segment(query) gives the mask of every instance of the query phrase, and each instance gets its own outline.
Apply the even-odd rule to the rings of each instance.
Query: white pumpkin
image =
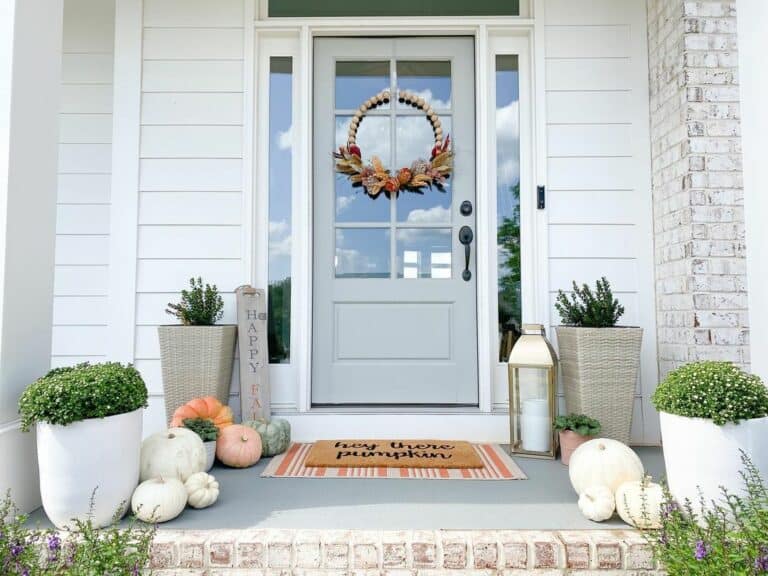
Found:
[[[203,442],[195,432],[185,428],[171,428],[165,431],[154,434],[143,441],[141,449],[140,466],[140,480],[144,481],[153,478],[161,477],[168,478],[174,477],[179,479],[183,482],[191,475],[197,472],[204,471],[207,461],[206,451]]]
[[[571,456],[569,467],[569,474],[572,485],[577,494],[581,494],[588,487],[598,485],[605,485],[614,493],[623,482],[642,479],[644,472],[643,464],[637,454],[626,445],[618,441],[610,439],[598,438],[585,443],[578,447]]]
[[[632,526],[643,529],[661,529],[661,508],[664,501],[664,495],[662,487],[658,484],[652,482],[649,475],[641,480],[625,482],[617,489],[615,498],[617,511],[624,522]]]
[[[601,485],[596,485],[588,488],[583,491],[579,498],[578,503],[579,508],[583,515],[590,520],[597,522],[601,522],[608,519],[613,515],[615,508],[615,502],[613,493],[607,486]]]
[[[219,484],[213,476],[204,472],[198,472],[190,476],[184,484],[188,497],[188,503],[192,508],[201,509],[210,506],[218,500],[219,492]]]
[[[136,517],[145,522],[155,523],[166,522],[178,516],[183,510],[187,503],[187,492],[185,486],[179,479],[173,477],[169,478],[155,478],[144,481],[135,489],[131,501],[132,510]]]

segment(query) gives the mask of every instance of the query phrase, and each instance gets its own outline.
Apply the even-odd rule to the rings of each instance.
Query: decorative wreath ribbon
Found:
[[[408,167],[400,168],[394,175],[383,165],[380,158],[373,156],[368,164],[363,163],[361,150],[356,143],[357,129],[368,111],[390,101],[390,92],[385,90],[365,101],[355,113],[350,123],[347,145],[341,147],[333,155],[336,160],[336,171],[347,176],[350,182],[355,186],[362,186],[368,195],[375,198],[383,191],[389,196],[404,191],[423,194],[425,189],[434,187],[443,192],[446,180],[451,176],[454,155],[450,143],[450,134],[443,141],[443,129],[438,115],[425,99],[407,91],[398,91],[398,100],[423,111],[432,127],[434,136],[434,142],[429,161],[419,158]]]

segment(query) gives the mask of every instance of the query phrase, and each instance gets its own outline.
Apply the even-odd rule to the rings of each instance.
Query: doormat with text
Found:
[[[286,478],[366,478],[492,480],[523,480],[528,478],[502,447],[496,444],[467,444],[480,463],[479,467],[452,468],[420,465],[403,467],[403,458],[396,459],[399,463],[392,466],[384,465],[346,466],[312,466],[308,461],[308,457],[317,443],[293,443],[287,452],[273,458],[261,475],[263,477]],[[424,445],[431,441],[410,441],[410,443]],[[401,441],[373,441],[388,446],[390,442]],[[440,442],[440,444],[459,444],[456,442]],[[354,441],[359,444],[364,441]]]
[[[419,440],[323,440],[314,443],[306,459],[306,465],[310,467],[369,467],[418,468],[480,468],[484,465],[468,441]]]

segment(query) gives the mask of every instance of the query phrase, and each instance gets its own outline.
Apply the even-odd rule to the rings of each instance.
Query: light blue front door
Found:
[[[476,405],[478,401],[477,363],[475,201],[475,122],[474,39],[465,37],[440,38],[318,38],[314,46],[313,303],[312,402],[316,405]],[[355,112],[369,99],[385,91],[394,94],[404,91],[429,103],[440,122],[444,142],[449,133],[455,155],[452,174],[443,189],[371,195],[336,172],[332,151],[347,143]],[[392,174],[430,156],[437,133],[423,110],[394,99],[365,113],[355,137],[365,163],[376,155]]]

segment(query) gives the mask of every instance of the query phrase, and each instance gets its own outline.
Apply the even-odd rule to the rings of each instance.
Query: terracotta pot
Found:
[[[570,458],[573,453],[579,446],[592,439],[594,437],[581,435],[571,430],[559,431],[559,440],[562,464],[568,466]]]

